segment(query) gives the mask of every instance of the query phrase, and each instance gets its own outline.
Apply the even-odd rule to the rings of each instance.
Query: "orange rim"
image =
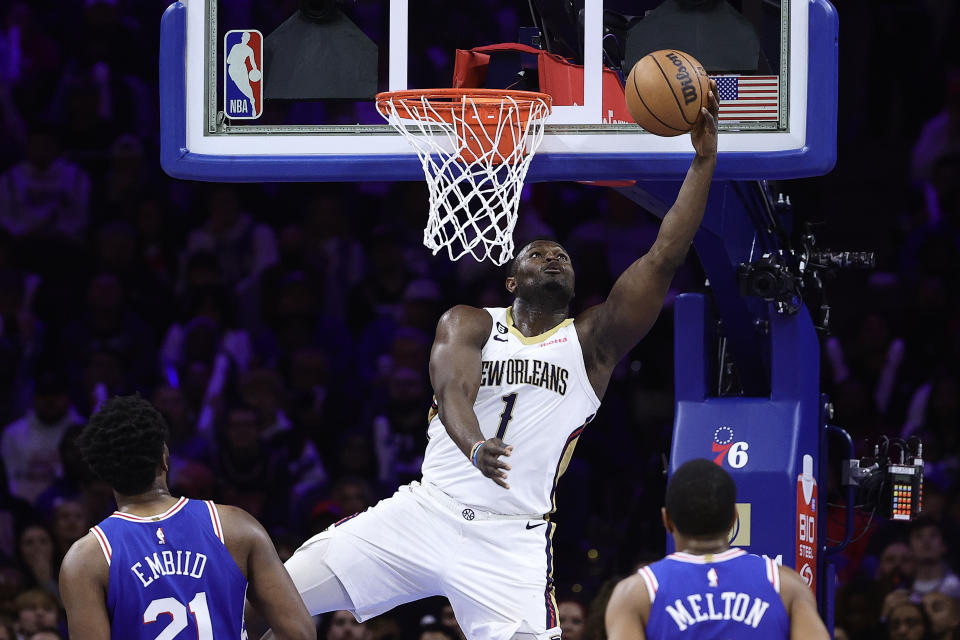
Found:
[[[545,103],[549,112],[552,107],[552,97],[544,93],[528,91],[474,88],[441,88],[437,89],[407,90],[376,93],[375,100],[378,108],[390,102],[395,104],[400,103],[407,105],[420,105],[425,98],[429,103],[434,103],[441,108],[446,104],[452,105],[464,98],[470,98],[479,111],[491,111],[498,108],[503,98],[510,97],[520,105],[529,104],[540,101]]]

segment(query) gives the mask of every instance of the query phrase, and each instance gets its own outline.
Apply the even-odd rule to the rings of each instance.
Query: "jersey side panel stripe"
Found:
[[[224,539],[223,533],[218,511],[216,505],[211,501],[205,501],[211,517],[213,528],[215,534],[221,542],[225,542]]]
[[[648,596],[651,604],[655,601],[657,589],[656,580],[651,571],[647,567],[643,567],[638,571],[646,586],[648,592]]]
[[[558,609],[555,597],[553,574],[553,549],[552,544],[555,525],[548,520],[545,528],[547,568],[547,574],[545,592],[546,620],[546,629],[551,629],[559,625],[557,611]]]
[[[95,526],[90,529],[98,543],[104,555],[108,566],[111,564],[112,550],[108,539],[102,529],[98,526]]]
[[[551,513],[557,510],[556,497],[556,491],[559,480],[565,472],[571,460],[578,440],[584,429],[593,416],[591,416],[586,421],[569,435],[564,446],[555,471],[554,477],[550,494],[550,500],[552,505],[552,509]]]

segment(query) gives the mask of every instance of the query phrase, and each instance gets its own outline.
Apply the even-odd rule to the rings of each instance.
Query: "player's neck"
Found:
[[[171,495],[164,479],[159,478],[145,491],[135,495],[125,495],[114,492],[119,512],[145,517],[159,514],[164,512],[179,500]]]
[[[525,299],[516,298],[511,306],[513,324],[522,334],[528,337],[538,335],[551,329],[565,320],[568,316],[568,305],[557,301],[543,300],[530,301]]]
[[[698,555],[719,554],[729,549],[729,544],[726,538],[698,539],[680,537],[675,535],[675,542],[677,551],[694,555]]]

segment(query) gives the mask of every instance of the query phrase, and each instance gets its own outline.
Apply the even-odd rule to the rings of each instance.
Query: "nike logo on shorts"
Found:
[[[505,338],[501,338],[497,336],[493,336],[493,339],[497,341],[507,342],[508,340]]]
[[[526,525],[526,529],[531,529],[536,528],[540,526],[542,526],[546,524],[546,522],[541,522],[537,524],[532,525],[528,522]]]

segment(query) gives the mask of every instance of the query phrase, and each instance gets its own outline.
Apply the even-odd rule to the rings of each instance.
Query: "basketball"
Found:
[[[256,69],[252,69],[249,74],[249,80],[252,82],[260,82],[262,75],[260,71]]]
[[[699,116],[701,107],[706,106],[709,87],[709,78],[702,66],[694,57],[682,51],[666,49],[649,53],[637,62],[628,75],[625,90],[627,106],[634,120],[645,130],[659,136],[676,136],[687,132],[693,128]]]

